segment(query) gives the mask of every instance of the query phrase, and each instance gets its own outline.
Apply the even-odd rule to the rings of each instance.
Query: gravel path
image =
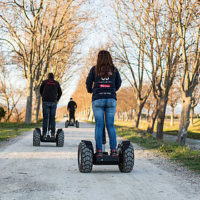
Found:
[[[63,148],[58,148],[52,143],[44,143],[39,147],[32,147],[32,132],[26,133],[5,145],[0,147],[0,200],[38,200],[42,199],[53,200],[88,200],[92,199],[97,200],[171,200],[196,200],[200,199],[200,177],[171,162],[135,145],[135,157],[136,157],[134,169],[130,174],[119,173],[118,166],[94,166],[91,174],[83,174],[78,171],[77,160],[77,148],[81,139],[86,139],[93,140],[94,128],[93,124],[80,123],[80,128],[71,127],[64,129],[65,133],[65,144]],[[65,122],[59,122],[56,127],[63,127]]]

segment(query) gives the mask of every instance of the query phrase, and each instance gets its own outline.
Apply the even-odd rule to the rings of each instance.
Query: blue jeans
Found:
[[[55,133],[55,119],[57,104],[54,102],[43,102],[42,106],[43,108],[43,134],[46,134],[47,132],[48,120],[49,118],[49,128],[51,131],[51,133]]]
[[[105,115],[105,120],[108,133],[109,137],[110,144],[110,148],[111,150],[115,150],[117,145],[116,136],[116,132],[114,126],[114,119],[116,108],[116,100],[114,99],[99,99],[92,102],[92,104],[93,111],[95,118],[95,131],[96,149],[98,150],[102,150],[102,141],[104,122],[104,113]]]

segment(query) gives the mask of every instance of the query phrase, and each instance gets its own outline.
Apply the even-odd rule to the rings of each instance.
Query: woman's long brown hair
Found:
[[[109,52],[105,50],[100,50],[98,54],[97,63],[95,67],[95,74],[100,77],[105,77],[103,78],[111,76],[113,73],[115,68],[113,63],[112,58]]]

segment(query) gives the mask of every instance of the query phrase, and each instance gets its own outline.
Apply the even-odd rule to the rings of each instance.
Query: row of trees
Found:
[[[115,22],[118,25],[114,35],[110,35],[111,47],[110,49],[113,53],[117,65],[121,68],[120,70],[124,77],[129,83],[132,89],[128,91],[133,94],[132,103],[132,108],[135,108],[134,119],[134,126],[139,127],[140,117],[144,106],[151,106],[153,110],[151,117],[149,121],[148,132],[152,132],[156,118],[157,120],[156,136],[158,140],[163,138],[163,129],[167,104],[171,105],[173,111],[177,103],[176,94],[180,93],[182,107],[178,140],[180,144],[185,144],[185,140],[187,136],[187,131],[189,124],[190,113],[198,101],[193,97],[198,96],[195,92],[195,87],[197,92],[198,90],[200,67],[200,4],[197,0],[186,1],[180,0],[147,1],[141,0],[136,1],[126,0],[111,1],[116,15]],[[127,97],[117,97],[122,98],[118,103],[122,102],[127,105]],[[75,97],[80,98],[77,91],[75,92]],[[148,99],[155,99],[148,101]]]
[[[110,0],[115,13],[115,17],[113,21],[116,28],[110,35],[110,42],[109,47],[122,74],[129,84],[132,89],[127,89],[131,95],[132,102],[131,108],[134,112],[134,126],[138,128],[140,121],[140,117],[144,107],[152,108],[153,110],[149,123],[148,131],[152,133],[155,121],[157,118],[157,139],[163,139],[163,129],[167,104],[174,106],[174,94],[176,90],[180,92],[182,108],[178,141],[183,145],[187,136],[187,131],[189,123],[190,112],[197,102],[194,98],[196,89],[199,82],[199,77],[200,69],[199,65],[200,57],[200,3],[196,0],[187,1],[181,0],[158,0],[148,1],[140,0],[136,1],[128,0]],[[9,62],[16,64],[18,68],[22,71],[27,82],[27,93],[26,114],[25,119],[26,123],[30,123],[32,119],[33,95],[35,93],[36,122],[37,122],[40,105],[39,87],[47,72],[52,71],[57,77],[60,82],[65,82],[70,76],[69,72],[71,67],[72,60],[76,61],[74,52],[76,47],[80,42],[81,36],[83,29],[82,23],[88,19],[82,8],[86,0],[40,0],[36,1],[32,0],[6,0],[0,3],[0,42],[4,45],[3,50],[8,48],[11,52],[11,58]],[[85,64],[86,68],[82,74],[81,80],[74,95],[79,98],[81,102],[84,98],[88,100],[89,96],[81,96],[83,93],[85,79],[89,66],[95,65],[96,55],[90,51],[90,55]],[[83,110],[88,109],[82,114],[91,116],[91,106],[90,101],[83,100]],[[121,102],[125,102],[128,100],[121,95]],[[172,88],[177,84],[181,87]],[[123,90],[124,94],[128,91]]]
[[[129,1],[117,0],[112,4],[115,10],[118,27],[118,33],[115,38],[114,42],[115,51],[122,64],[124,63],[123,67],[130,71],[131,76],[126,75],[133,88],[134,92],[137,94],[138,110],[136,113],[139,119],[143,106],[142,102],[148,98],[151,89],[156,100],[156,104],[154,113],[157,118],[157,139],[163,139],[163,129],[167,104],[169,99],[169,92],[174,80],[180,79],[181,100],[182,108],[178,141],[183,145],[187,136],[187,131],[189,124],[189,120],[194,90],[198,84],[200,68],[199,66],[200,56],[200,25],[200,5],[198,0],[185,1],[181,0],[147,1],[140,0],[136,1]],[[146,75],[151,82],[146,93],[143,92],[144,85],[142,81]],[[136,122],[136,127],[139,125]]]
[[[81,7],[85,1],[83,0],[71,0],[67,1],[63,0],[41,0],[37,1],[29,0],[24,0],[20,1],[16,0],[5,0],[4,2],[0,2],[0,41],[3,46],[2,52],[5,49],[9,49],[11,53],[8,59],[12,64],[16,64],[18,69],[22,71],[27,82],[27,94],[25,122],[30,124],[32,120],[33,94],[34,92],[36,97],[35,101],[36,115],[35,121],[38,121],[38,118],[41,98],[39,92],[39,87],[42,81],[46,78],[46,74],[51,71],[61,83],[65,83],[70,77],[69,69],[71,68],[72,61],[75,62],[75,48],[80,43],[82,30],[83,30],[82,23],[87,20],[87,14],[81,11]]]

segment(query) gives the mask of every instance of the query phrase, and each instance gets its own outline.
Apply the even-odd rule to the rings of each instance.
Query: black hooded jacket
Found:
[[[58,82],[53,79],[46,79],[48,80],[44,80],[41,85],[40,89],[40,93],[42,97],[42,101],[45,102],[55,102],[59,101],[60,98],[62,94],[62,92],[59,82]]]
[[[105,99],[110,98],[117,99],[116,96],[116,91],[120,88],[121,84],[121,78],[119,72],[116,67],[113,74],[107,78],[104,78],[96,76],[95,71],[95,67],[92,67],[88,75],[86,82],[86,87],[88,92],[93,94],[92,97],[92,101],[99,99]]]
[[[74,112],[77,107],[77,105],[75,101],[71,100],[68,104],[67,109],[70,111]]]

